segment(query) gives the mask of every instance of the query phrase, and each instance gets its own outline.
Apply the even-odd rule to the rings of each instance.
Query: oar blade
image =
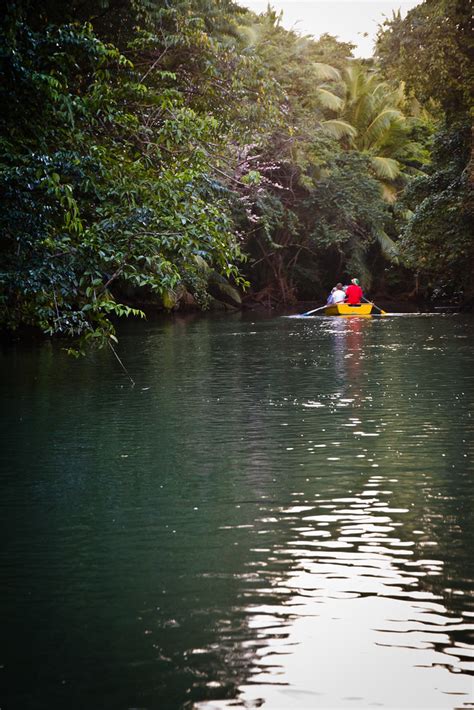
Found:
[[[326,308],[327,306],[327,304],[325,304],[317,308],[301,314],[299,314],[300,316],[305,317],[322,310]]]

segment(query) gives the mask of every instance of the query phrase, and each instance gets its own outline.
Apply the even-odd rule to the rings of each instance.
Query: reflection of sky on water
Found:
[[[337,380],[345,385],[351,383],[352,387],[357,386],[357,381],[363,365],[363,361],[362,343],[364,323],[364,318],[334,318],[330,328],[326,332],[330,332],[332,344],[334,369]]]
[[[297,466],[306,479],[296,477],[292,504],[264,512],[267,517],[255,521],[253,532],[265,532],[264,541],[280,540],[264,548],[260,539],[253,551],[261,556],[251,567],[270,583],[258,592],[262,599],[243,608],[252,640],[242,643],[242,654],[255,653],[248,676],[239,688],[239,700],[198,702],[195,710],[262,706],[271,710],[322,708],[473,708],[474,650],[468,641],[474,629],[472,612],[457,613],[445,604],[450,575],[438,550],[438,527],[447,521],[450,495],[441,489],[436,477],[449,458],[445,419],[431,403],[445,383],[434,381],[435,387],[418,389],[418,382],[394,364],[398,354],[410,352],[414,365],[421,349],[431,349],[434,336],[429,335],[420,343],[402,343],[390,335],[374,341],[367,337],[368,328],[386,328],[384,323],[355,318],[320,320],[314,332],[325,339],[325,348],[318,342],[314,365],[334,386],[322,391],[308,392],[308,399],[286,397],[270,400],[269,405],[284,412],[293,407],[303,413],[299,425],[284,429],[284,446],[292,478]],[[317,471],[322,485],[312,493],[310,483]],[[419,449],[425,450],[428,439],[433,460],[420,457]],[[453,470],[467,454],[459,452],[452,459]],[[461,394],[451,394],[455,408]],[[306,483],[299,492],[296,484],[304,479]],[[323,485],[333,475],[334,484]],[[312,326],[305,326],[306,337]]]
[[[272,601],[247,607],[249,631],[255,634],[256,657],[248,680],[241,689],[240,701],[247,708],[264,699],[264,708],[332,708],[340,707],[441,708],[468,707],[472,697],[472,677],[458,674],[474,669],[468,644],[453,645],[453,632],[464,632],[474,626],[448,612],[440,597],[422,586],[423,577],[442,574],[443,563],[436,559],[418,559],[414,553],[415,541],[402,541],[396,534],[408,509],[390,507],[391,490],[384,490],[383,476],[371,476],[359,494],[319,501],[314,505],[298,505],[282,508],[278,514],[291,528],[293,535],[286,543],[272,551],[269,562],[292,570],[288,573],[275,576],[266,592]],[[196,708],[226,708],[235,706],[235,700],[197,704]],[[283,601],[275,605],[275,596],[280,593]]]

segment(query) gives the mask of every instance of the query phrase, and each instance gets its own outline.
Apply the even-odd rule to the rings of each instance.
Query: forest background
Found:
[[[229,0],[86,0],[31,2],[8,2],[0,37],[1,106],[0,165],[0,324],[5,331],[25,327],[78,339],[79,348],[92,341],[100,345],[115,339],[115,319],[159,309],[207,308],[218,302],[278,305],[325,298],[334,282],[356,276],[373,295],[426,299],[445,297],[469,306],[474,303],[473,161],[473,19],[469,0],[426,0],[402,18],[398,12],[380,28],[373,59],[354,59],[351,45],[326,34],[316,40],[284,29],[272,8],[259,16]]]

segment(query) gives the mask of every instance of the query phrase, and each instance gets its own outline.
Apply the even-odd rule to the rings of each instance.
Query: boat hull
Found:
[[[357,305],[351,305],[344,303],[337,304],[332,304],[327,306],[324,311],[325,315],[332,316],[340,315],[345,316],[364,316],[371,315],[373,308],[372,303],[365,303]]]

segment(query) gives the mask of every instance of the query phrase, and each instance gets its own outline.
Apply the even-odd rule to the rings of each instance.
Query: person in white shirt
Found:
[[[337,303],[341,303],[345,301],[346,295],[343,289],[343,287],[342,283],[337,283],[335,290],[333,290],[332,295],[332,303],[337,304]]]

